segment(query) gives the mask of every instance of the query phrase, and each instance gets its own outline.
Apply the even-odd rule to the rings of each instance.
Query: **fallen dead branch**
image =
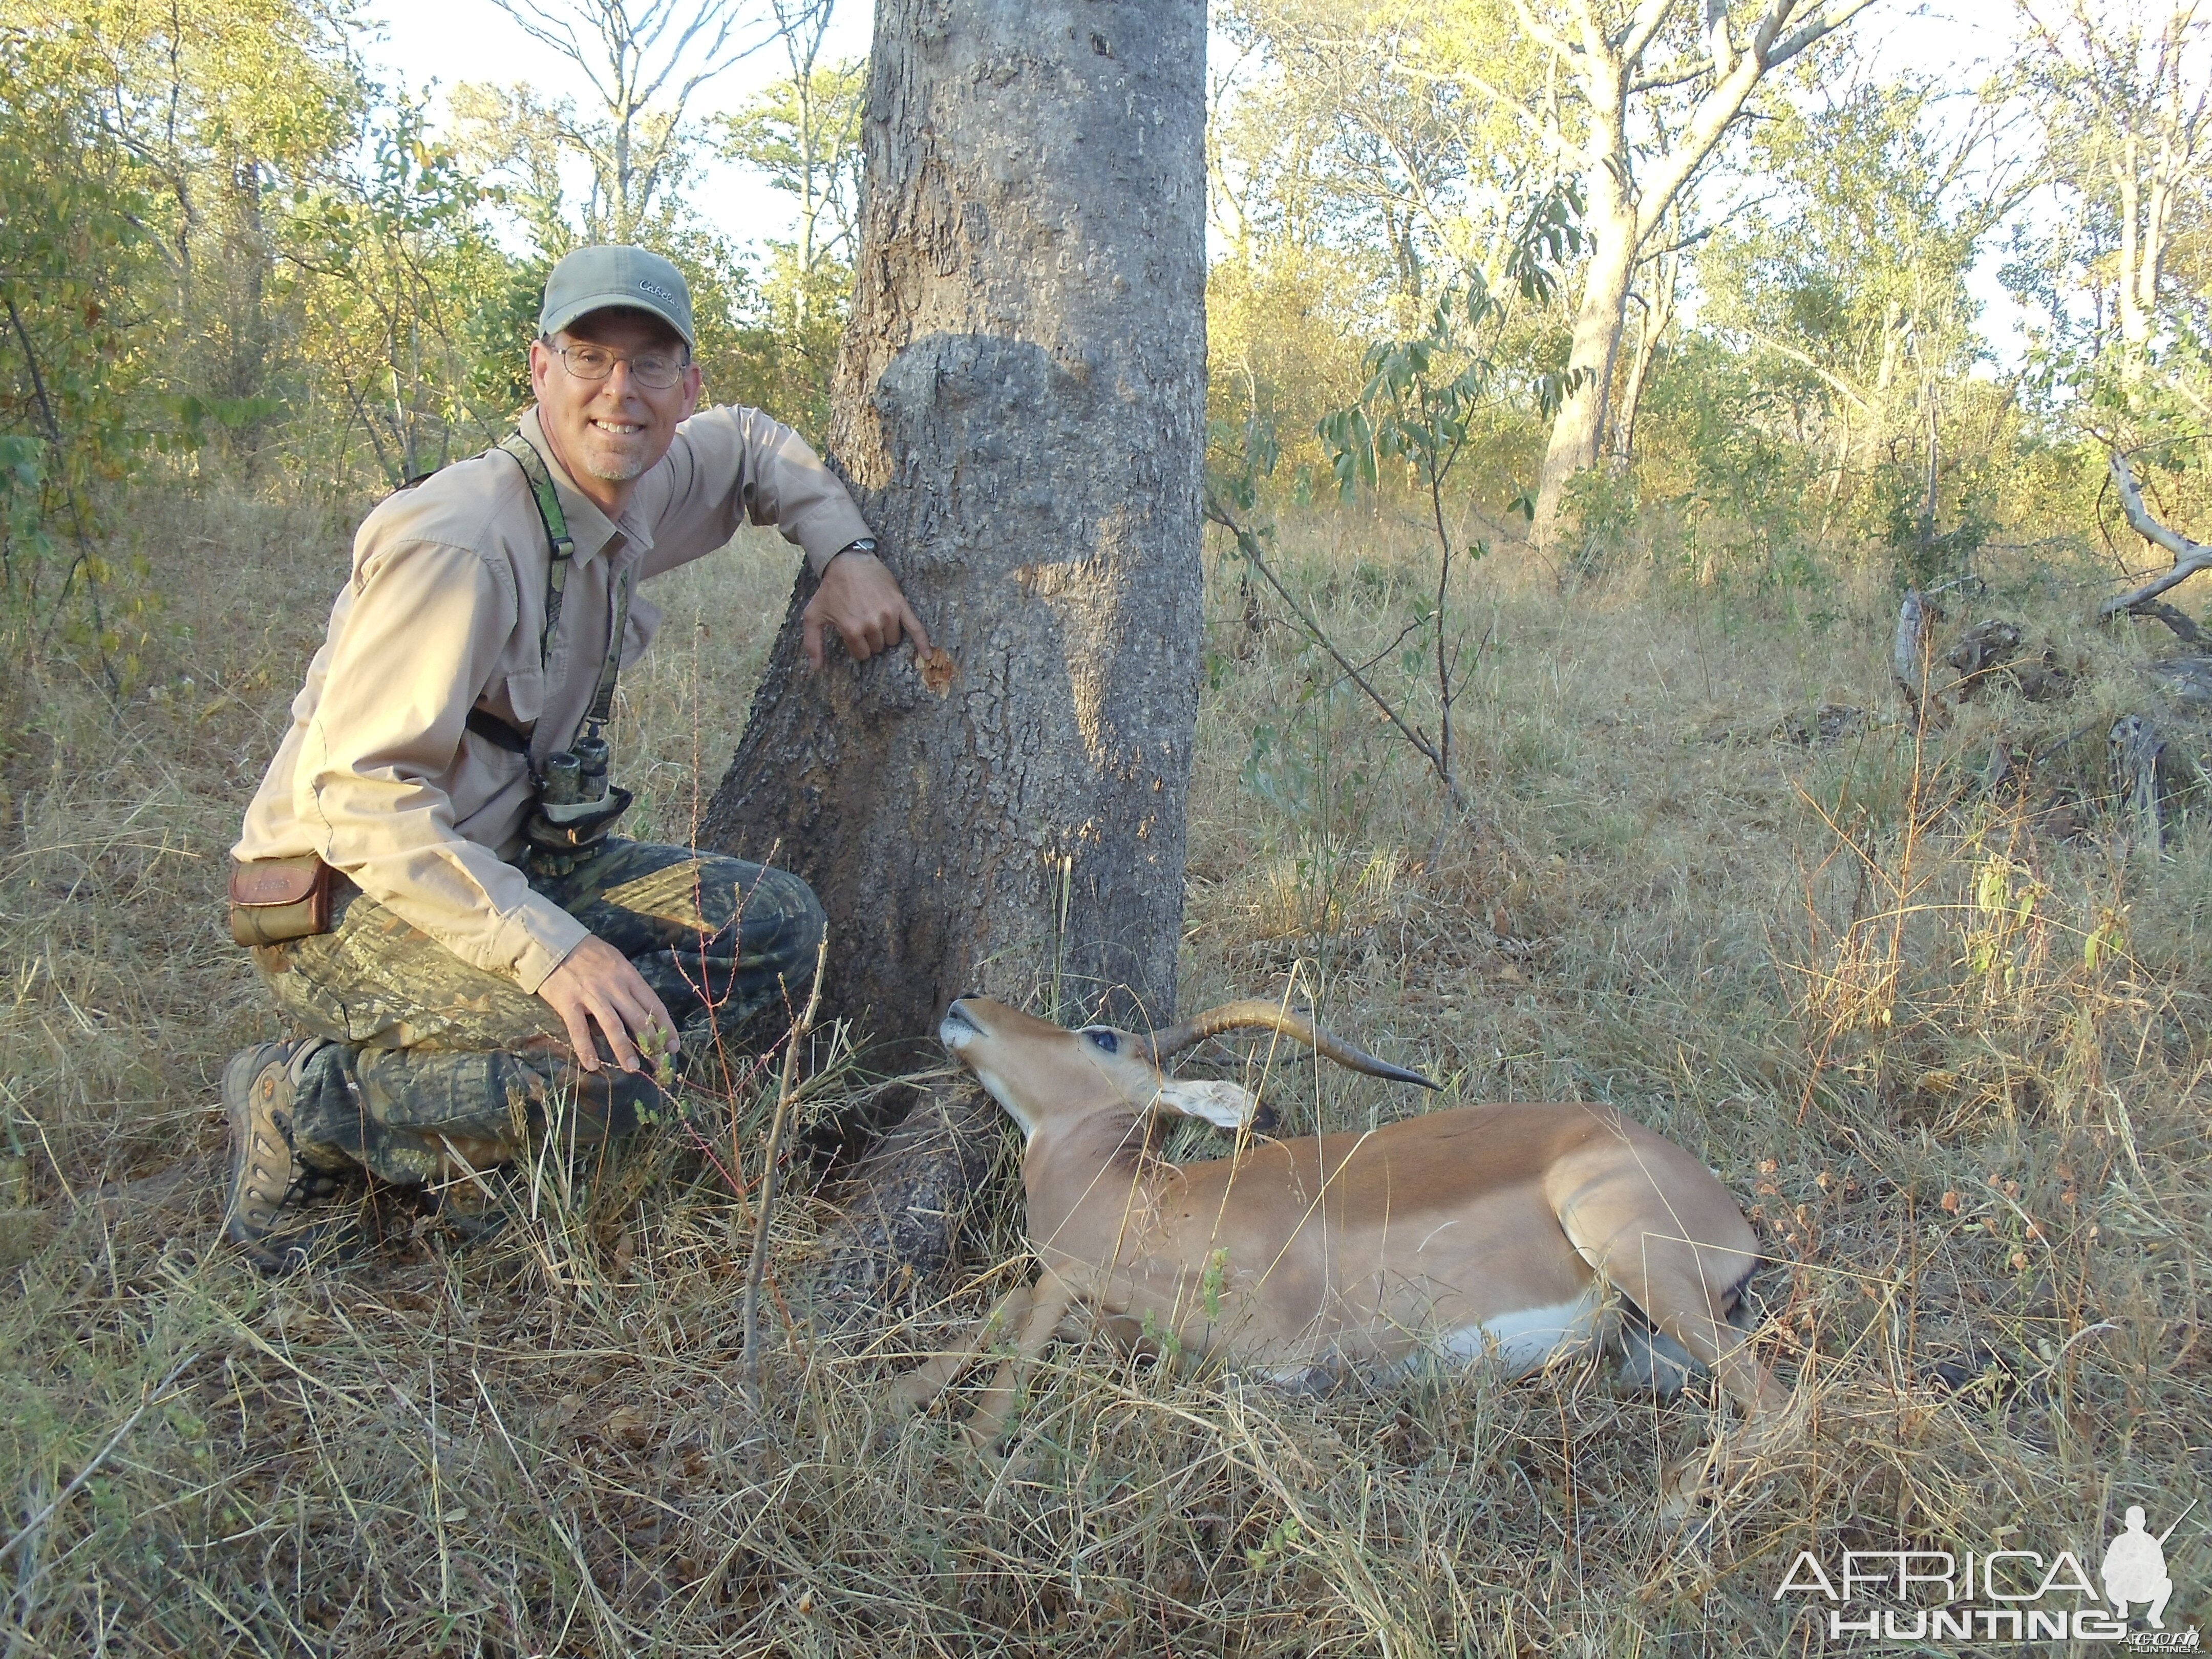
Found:
[[[2212,568],[2212,547],[2198,543],[2165,526],[2149,513],[2125,456],[2115,450],[2111,456],[2111,470],[2128,524],[2142,538],[2172,555],[2174,563],[2166,572],[2130,591],[2108,598],[2099,607],[2098,616],[2102,621],[2124,613],[2140,612],[2155,615],[2172,624],[2163,606],[2150,611],[2148,603],[2194,574]]]

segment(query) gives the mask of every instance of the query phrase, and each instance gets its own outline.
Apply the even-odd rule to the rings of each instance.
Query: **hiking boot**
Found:
[[[233,1056],[223,1074],[222,1095],[230,1131],[230,1177],[225,1231],[257,1267],[268,1273],[289,1272],[304,1265],[324,1229],[301,1223],[296,1212],[307,1200],[328,1196],[337,1186],[336,1173],[312,1168],[298,1156],[293,1137],[293,1106],[305,1064],[327,1043],[319,1038],[255,1044]]]

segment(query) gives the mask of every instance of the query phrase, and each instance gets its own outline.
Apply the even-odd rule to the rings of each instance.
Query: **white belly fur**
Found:
[[[1437,1343],[1437,1351],[1444,1357],[1472,1362],[1493,1353],[1509,1370],[1519,1375],[1539,1370],[1561,1353],[1582,1348],[1594,1336],[1602,1301],[1595,1285],[1589,1291],[1568,1303],[1516,1310],[1445,1334]]]

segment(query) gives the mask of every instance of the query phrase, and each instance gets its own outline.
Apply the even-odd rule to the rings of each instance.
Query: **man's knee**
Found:
[[[818,898],[805,881],[789,872],[771,867],[763,870],[745,903],[742,924],[744,950],[772,963],[790,987],[800,990],[810,984],[826,928],[826,919]]]
[[[331,932],[252,951],[256,971],[283,1014],[300,1027],[334,1042],[373,1048],[504,1049],[565,1039],[565,1031],[550,1006],[507,977],[477,967],[368,898],[356,892],[342,902]]]

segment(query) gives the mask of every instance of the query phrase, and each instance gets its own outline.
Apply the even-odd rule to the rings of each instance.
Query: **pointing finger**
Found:
[[[901,596],[901,620],[904,631],[912,641],[918,658],[927,659],[932,653],[932,645],[927,631],[909,604]]]

